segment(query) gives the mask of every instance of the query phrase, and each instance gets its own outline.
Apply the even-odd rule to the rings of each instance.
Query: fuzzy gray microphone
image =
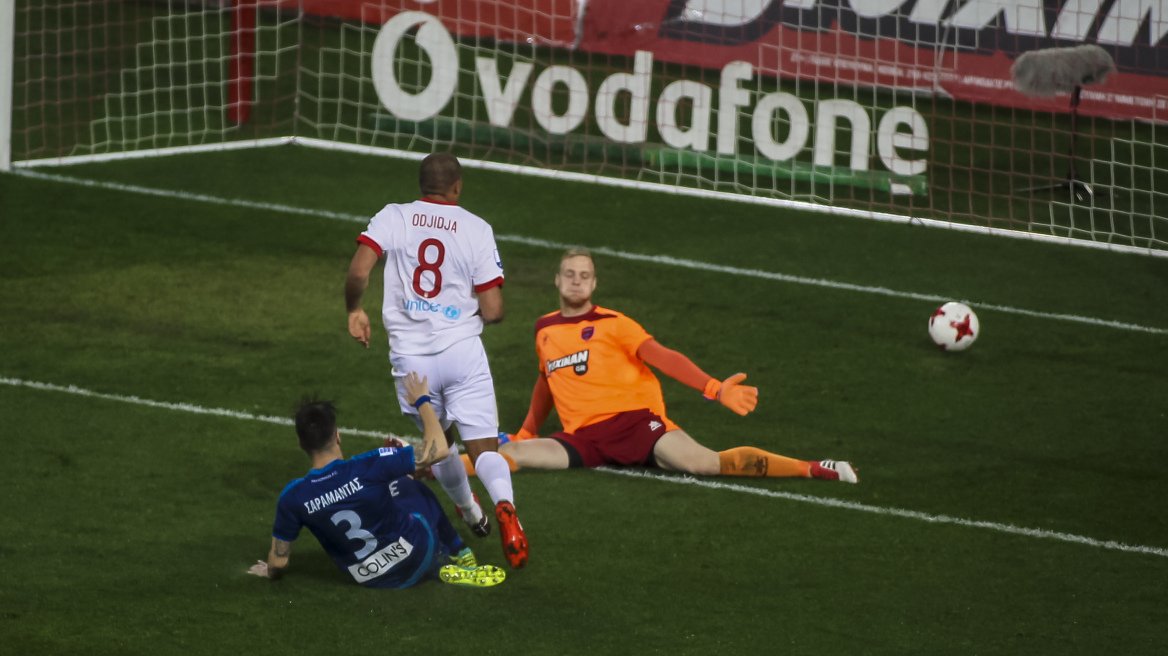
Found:
[[[1062,93],[1072,93],[1076,87],[1103,83],[1108,75],[1116,70],[1112,57],[1099,45],[1082,45],[1077,47],[1053,48],[1026,52],[1018,58],[1012,68],[1012,72],[1015,88],[1022,93],[1033,96],[1049,97]]]

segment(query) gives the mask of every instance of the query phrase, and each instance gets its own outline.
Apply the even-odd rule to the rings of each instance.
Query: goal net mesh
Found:
[[[462,157],[599,176],[1112,243],[1146,249],[1168,250],[1168,26],[1168,7],[1144,0],[969,0],[957,3],[934,0],[253,0],[138,2],[116,0],[17,0],[11,157],[20,165],[48,159],[291,136],[417,153],[451,150]],[[1095,42],[1112,56],[1118,69],[1103,83],[1084,82],[1077,108],[1066,93],[1045,99],[1020,94],[1011,83],[1010,66],[1022,51],[1075,46]]]
[[[123,2],[116,0],[18,0],[16,10],[12,128],[12,159],[18,161],[136,151],[206,144],[292,131],[292,108],[295,98],[295,62],[299,22],[295,14],[263,13],[257,18],[256,5],[250,5],[250,20],[238,21],[248,8],[229,4],[169,2]],[[231,67],[251,68],[249,97],[231,99]],[[249,116],[249,121],[233,121],[235,111]],[[253,45],[249,52],[241,51],[239,45]]]

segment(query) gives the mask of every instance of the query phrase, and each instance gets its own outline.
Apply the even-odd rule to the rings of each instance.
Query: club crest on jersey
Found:
[[[581,329],[581,337],[584,341],[588,341],[593,337],[594,333],[594,326],[587,326]]]
[[[546,362],[547,373],[549,376],[555,371],[561,368],[571,366],[577,375],[582,375],[586,373],[588,369],[589,350],[586,349],[567,356]]]

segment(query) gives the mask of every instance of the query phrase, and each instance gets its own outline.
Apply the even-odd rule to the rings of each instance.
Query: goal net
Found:
[[[17,166],[72,157],[228,144],[276,136],[401,154],[451,150],[465,158],[589,178],[773,202],[792,201],[875,217],[1015,231],[1149,252],[1168,251],[1168,5],[1159,0],[585,0],[253,0],[129,2],[120,0],[16,0],[10,153]],[[1096,42],[1113,57],[1117,70],[1102,83],[1084,83],[1074,107],[1068,94],[1039,98],[1017,92],[1009,70],[1019,53]]]
[[[219,143],[291,133],[299,20],[295,15],[258,12],[255,2],[227,3],[166,1],[152,2],[125,2],[118,0],[15,0],[11,132],[11,159],[17,162],[122,154]]]

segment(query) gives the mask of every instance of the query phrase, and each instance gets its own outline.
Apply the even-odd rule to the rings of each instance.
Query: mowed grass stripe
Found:
[[[692,485],[708,489],[724,490],[823,506],[916,520],[936,524],[948,524],[995,531],[1014,535],[1072,543],[1101,549],[1168,557],[1168,549],[1148,546],[1135,545],[1040,529],[1034,529],[993,522],[972,520],[902,509],[876,506],[830,498],[772,490],[708,479],[663,474],[637,469],[621,469],[602,467],[597,470],[608,474],[645,479],[674,484]],[[205,408],[194,404],[161,402],[137,397],[96,392],[70,385],[66,386],[12,378],[0,377],[0,384],[44,391],[60,392],[80,396],[145,406],[160,409],[284,425],[293,425],[291,419],[216,408]],[[375,431],[346,428],[341,427],[341,432],[381,439],[396,437],[415,444],[416,439]]]
[[[1168,335],[1168,329],[1084,316],[1047,312],[928,294],[901,291],[877,286],[871,286],[751,269],[728,266],[663,255],[649,255],[579,244],[570,244],[515,235],[495,235],[498,241],[559,250],[575,246],[584,246],[596,253],[621,259],[754,278],[921,301],[936,302],[959,300],[973,307],[1005,313],[1160,335]],[[49,181],[160,197],[325,218],[366,224],[370,217],[322,210],[295,207],[281,204],[222,198],[209,195],[92,180],[23,170],[13,172],[21,176]]]

